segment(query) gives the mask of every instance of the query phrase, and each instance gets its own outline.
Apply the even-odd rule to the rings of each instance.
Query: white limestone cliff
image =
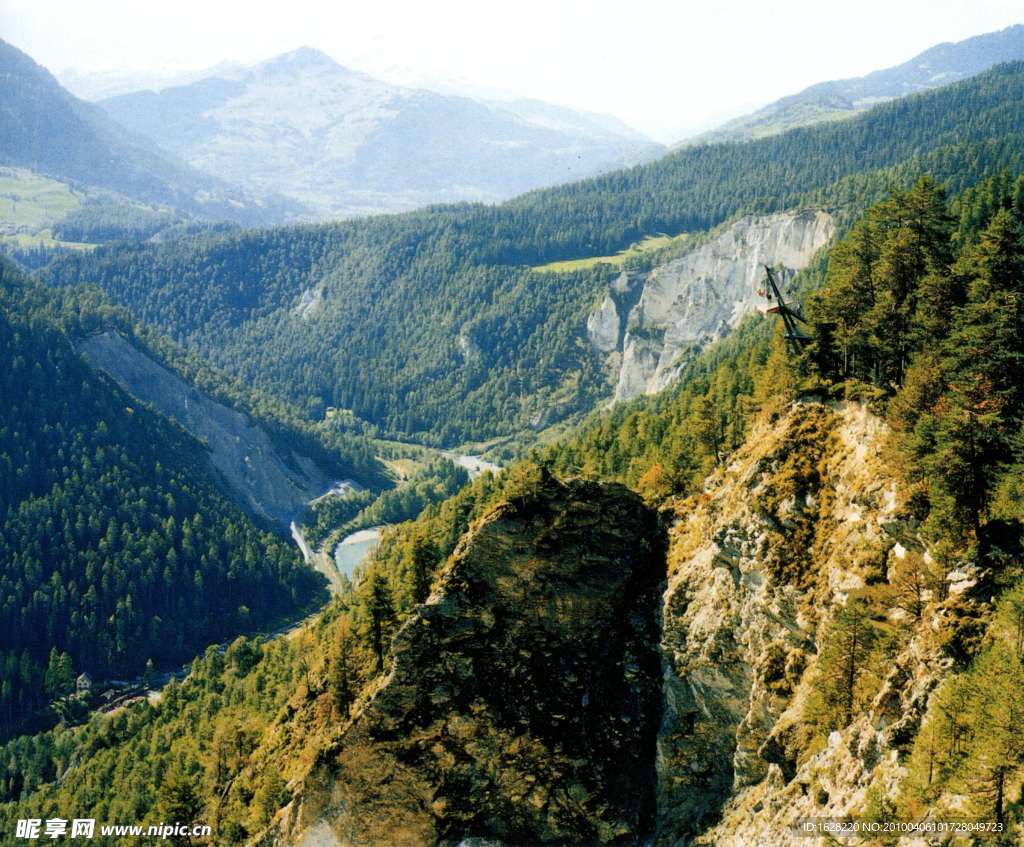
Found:
[[[763,285],[765,265],[780,268],[780,280],[784,282],[808,264],[812,256],[835,235],[835,220],[826,211],[788,211],[767,216],[750,216],[740,219],[714,240],[645,274],[632,272],[623,274],[587,321],[587,336],[596,349],[607,354],[621,350],[622,360],[614,398],[617,402],[660,391],[675,381],[692,352],[703,344],[723,338],[746,315],[755,311],[759,300],[756,290]],[[639,299],[630,307],[621,332],[623,291],[639,289]]]

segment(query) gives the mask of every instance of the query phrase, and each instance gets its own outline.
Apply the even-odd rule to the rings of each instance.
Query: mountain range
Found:
[[[248,225],[412,209],[432,203],[466,200],[497,201],[537,188],[649,161],[665,151],[614,118],[508,96],[477,100],[396,86],[345,68],[318,50],[303,48],[252,66],[229,64],[190,74],[184,84],[108,97],[93,105],[72,96],[47,71],[6,43],[0,53],[5,72],[0,102],[5,119],[0,137],[0,162],[72,184],[105,207],[77,212],[64,240],[89,240],[118,232],[110,223],[109,203],[170,210],[183,218],[229,219]],[[859,78],[819,84],[694,139],[698,142],[753,138],[814,122],[851,116],[875,103],[971,76],[998,62],[1024,57],[1024,26],[932,48],[904,64]],[[126,237],[154,232],[168,223],[136,208],[122,226]],[[89,80],[65,75],[81,87]]]
[[[13,46],[0,41],[0,165],[21,168],[100,193],[160,207],[169,207],[186,216],[214,219],[229,218],[252,226],[280,219],[288,205],[268,199],[258,201],[216,176],[201,174],[170,155],[160,153],[151,143],[128,132],[109,118],[102,110],[71,95],[58,84],[51,74]]]
[[[101,100],[99,105],[117,122],[206,173],[217,174],[256,193],[272,191],[312,205],[321,218],[411,209],[431,203],[470,200],[495,202],[535,188],[580,178],[654,157],[665,150],[618,121],[531,101],[516,101],[490,106],[465,98],[395,86],[343,67],[320,51],[303,48],[251,67],[152,92],[138,92]]]
[[[237,377],[303,406],[309,398],[346,410],[391,436],[447,447],[525,431],[536,416],[550,421],[591,408],[615,394],[605,358],[588,340],[586,322],[611,289],[614,265],[598,261],[660,232],[713,238],[709,231],[750,213],[762,217],[803,207],[824,212],[839,203],[849,210],[866,207],[926,168],[958,192],[995,167],[1017,168],[1024,115],[1018,96],[1024,83],[1019,65],[1005,65],[960,83],[885,103],[847,121],[827,122],[749,143],[687,147],[657,162],[522,196],[502,204],[436,207],[395,217],[375,217],[295,229],[241,232],[165,244],[113,245],[56,259],[41,275],[53,285],[91,279],[151,326],[194,348]],[[710,271],[746,240],[767,260],[798,269],[837,225],[797,227],[788,246],[786,215],[775,224],[758,221],[707,260],[679,266],[709,269],[678,279],[667,268],[648,274],[638,301],[615,306],[621,320],[620,400],[682,373],[687,349],[718,330],[744,308],[760,266],[738,260],[734,298]],[[635,271],[652,271],[694,242],[685,240],[634,259]],[[678,325],[686,312],[711,322],[698,328]],[[563,270],[555,261],[595,259]],[[692,304],[726,298],[715,310]]]
[[[14,737],[0,749],[0,833],[23,832],[32,821],[190,821],[198,828],[166,839],[177,845],[467,847],[813,844],[804,827],[842,820],[882,834],[886,826],[953,829],[1008,847],[1024,839],[1024,484],[1024,60],[868,107],[860,114],[742,141],[691,145],[646,163],[493,203],[438,204],[404,213],[101,245],[59,255],[29,278],[0,265],[0,545],[0,730]],[[295,72],[324,80],[324,93],[367,91],[370,120],[385,123],[375,84],[302,50],[240,75],[197,82],[211,117],[247,93],[284,95]],[[309,560],[330,571],[340,535],[386,522],[373,552],[350,572],[333,568],[331,602]],[[470,452],[506,466],[468,481],[445,456]],[[283,143],[294,152],[318,124],[308,116]],[[305,566],[290,542],[307,528],[316,532]],[[805,322],[784,334],[778,293]],[[81,669],[105,683],[90,695],[74,685]],[[782,288],[765,299],[766,266]]]

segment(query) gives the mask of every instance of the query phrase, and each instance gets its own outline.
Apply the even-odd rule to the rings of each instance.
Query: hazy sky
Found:
[[[672,140],[682,127],[698,124],[713,114],[766,103],[820,81],[859,75],[902,62],[934,44],[962,39],[1024,21],[1022,0],[855,0],[839,4],[815,0],[636,0],[612,3],[601,0],[358,0],[0,0],[0,35],[56,74],[67,69],[108,70],[125,66],[162,72],[207,67],[224,60],[256,61],[305,45],[319,48],[343,64],[398,82],[457,79],[614,115],[662,140]]]

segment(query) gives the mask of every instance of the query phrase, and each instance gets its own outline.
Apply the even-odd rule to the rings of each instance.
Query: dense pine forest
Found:
[[[964,798],[957,812],[1013,825],[1022,821],[1019,694],[1024,640],[1024,578],[1020,566],[1024,456],[1024,64],[1010,64],[957,85],[885,104],[855,118],[754,142],[691,147],[653,164],[487,206],[466,204],[319,226],[186,234],[163,243],[116,243],[57,257],[32,281],[0,263],[0,627],[7,634],[0,647],[0,830],[25,817],[209,821],[213,844],[244,844],[264,830],[314,762],[321,763],[387,678],[393,637],[427,599],[464,534],[498,506],[541,526],[530,505],[561,476],[625,483],[670,525],[707,499],[706,480],[721,475],[756,423],[776,423],[793,404],[861,404],[885,425],[885,461],[899,482],[900,521],[929,552],[871,564],[869,576],[818,633],[803,725],[789,769],[805,764],[870,705],[902,650],[927,642],[949,676],[895,750],[907,777],[891,792],[866,797],[866,816],[914,818],[952,792]],[[608,367],[587,340],[586,320],[618,270],[599,262],[575,272],[538,267],[551,261],[606,256],[656,233],[705,233],[743,213],[822,207],[837,212],[841,233],[793,282],[787,294],[803,299],[810,339],[797,356],[769,320],[751,316],[719,344],[697,351],[677,383],[659,394],[609,408]],[[370,490],[317,502],[302,520],[308,540],[325,549],[353,530],[388,523],[378,548],[319,616],[289,639],[250,637],[326,603],[324,584],[288,542],[229,503],[203,461],[205,447],[156,411],[140,406],[75,351],[76,340],[112,327],[204,392],[264,423],[276,439],[300,446]],[[520,436],[504,448],[524,461],[473,480],[446,458],[432,461],[391,492],[377,458],[383,436],[442,447]],[[74,676],[126,677],[192,660],[188,679],[111,716],[83,714],[67,694]],[[811,502],[825,433],[807,425],[799,444],[772,466],[793,501]],[[949,592],[951,573],[984,570],[985,604]],[[573,424],[536,441],[528,432],[537,413],[557,405]],[[794,672],[781,651],[756,671],[780,692]],[[631,258],[628,267],[646,270],[681,248]],[[811,557],[781,565],[810,585]]]
[[[283,618],[293,618],[326,599],[321,578],[305,567],[291,543],[258,526],[221,492],[204,460],[205,448],[173,423],[137,403],[106,376],[91,369],[76,351],[70,334],[114,325],[131,335],[122,313],[85,292],[59,299],[5,265],[0,265],[0,340],[2,344],[4,409],[0,413],[0,613],[5,634],[0,662],[0,719],[5,733],[66,694],[72,677],[84,671],[96,679],[128,679],[142,673],[148,661],[163,669],[185,662],[208,645],[238,633],[263,629]]]
[[[329,406],[350,410],[379,434],[449,445],[522,431],[537,413],[556,404],[565,414],[590,408],[610,390],[599,359],[584,341],[584,319],[607,283],[608,268],[557,274],[529,269],[547,261],[614,253],[649,234],[700,232],[742,213],[803,207],[839,209],[855,217],[897,185],[907,189],[925,171],[954,194],[1003,169],[1021,170],[1023,64],[1008,64],[963,83],[880,106],[852,120],[802,129],[757,142],[686,148],[659,162],[562,187],[535,192],[497,206],[463,205],[312,227],[239,232],[216,237],[190,237],[159,245],[114,245],[58,259],[42,275],[51,286],[92,281],[148,324],[199,352],[245,382],[278,394],[316,419]],[[296,311],[306,293],[323,299],[307,313]]]
[[[808,714],[808,752],[820,749],[829,733],[844,728],[877,690],[885,666],[913,634],[929,603],[955,603],[939,590],[963,556],[1002,562],[990,590],[1003,595],[995,615],[979,618],[966,606],[940,632],[941,648],[956,670],[934,716],[906,751],[911,777],[896,800],[869,797],[870,816],[911,815],[952,788],[1003,822],[1018,814],[1005,783],[1024,761],[1010,729],[1020,676],[1021,568],[1004,557],[1022,518],[1020,429],[1024,419],[1017,374],[1024,336],[1024,178],[1002,173],[950,199],[927,175],[867,210],[826,258],[810,267],[799,284],[814,292],[809,307],[816,338],[798,360],[763,321],[753,321],[697,361],[680,387],[595,416],[574,435],[495,479],[486,473],[457,495],[388,532],[354,589],[336,599],[315,629],[292,641],[237,641],[223,657],[212,651],[195,661],[189,682],[167,690],[159,705],[139,704],[116,718],[11,743],[4,751],[10,765],[2,783],[8,819],[75,808],[103,818],[179,814],[212,822],[215,843],[241,843],[261,830],[289,795],[286,784],[320,745],[358,709],[388,666],[390,637],[429,592],[438,572],[467,527],[500,502],[525,502],[554,472],[627,482],[656,505],[700,493],[705,475],[725,460],[757,416],[776,415],[794,398],[864,400],[889,421],[892,458],[905,486],[908,518],[922,525],[935,557],[927,564],[918,557],[854,597],[826,635]],[[904,610],[905,627],[880,636],[877,623],[893,608]],[[54,788],[45,785],[85,751],[90,753]],[[851,660],[867,671],[846,686],[842,669]],[[797,462],[788,472],[798,486],[815,468]],[[123,784],[125,790],[96,792],[96,785]]]

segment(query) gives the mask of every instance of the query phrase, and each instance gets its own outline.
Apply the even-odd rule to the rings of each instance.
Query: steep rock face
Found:
[[[713,241],[646,274],[628,273],[618,279],[598,310],[588,320],[588,338],[602,352],[622,351],[622,361],[614,401],[658,392],[677,379],[690,351],[701,344],[720,339],[758,306],[757,290],[764,280],[764,265],[780,266],[780,281],[784,283],[797,271],[806,266],[815,252],[831,239],[836,229],[832,216],[823,211],[803,211],[742,218]],[[626,314],[624,332],[612,321],[616,297],[626,290],[638,292],[639,298],[615,316]]]
[[[598,351],[608,353],[619,349],[620,341],[620,319],[615,302],[610,295],[606,295],[599,308],[587,320],[587,332],[589,340]]]
[[[261,518],[277,522],[285,527],[305,505],[331,488],[336,481],[311,458],[279,449],[264,431],[245,415],[212,400],[142,353],[116,332],[109,331],[87,338],[80,345],[93,364],[109,372],[124,389],[142,402],[153,405],[210,447],[210,462],[230,495],[247,511]]]
[[[878,457],[884,426],[860,406],[828,407],[818,404],[798,404],[777,420],[760,422],[731,463],[711,477],[704,494],[678,506],[681,518],[671,532],[668,589],[665,595],[663,645],[666,665],[664,718],[658,744],[658,844],[686,843],[703,832],[702,844],[781,844],[778,820],[755,817],[764,810],[764,794],[778,793],[777,812],[791,792],[803,795],[813,780],[794,783],[806,692],[801,686],[814,666],[819,629],[852,592],[879,572],[896,543],[886,528],[899,525],[895,484]],[[889,722],[901,720],[912,701],[920,705],[935,675],[908,655],[890,693]],[[861,738],[834,743],[850,759],[838,768],[833,794],[851,801],[861,775],[853,764]],[[858,767],[867,772],[888,755],[887,746],[866,717],[863,738],[871,753]],[[733,816],[708,833],[724,811]],[[918,685],[918,695],[894,693]]]
[[[812,756],[792,774],[785,773],[783,765],[769,764],[764,781],[738,789],[722,809],[720,819],[693,843],[718,847],[805,847],[810,842],[798,826],[809,819],[859,820],[868,803],[868,793],[873,790],[883,797],[894,798],[908,771],[902,766],[898,746],[916,731],[929,705],[929,700],[954,660],[939,658],[934,650],[926,649],[918,637],[896,659],[870,709],[856,718],[848,728],[830,734],[826,747]],[[798,727],[805,699],[799,693],[779,724],[779,735],[791,734]],[[921,838],[905,837],[899,843],[905,847],[925,847],[931,842]]]
[[[661,664],[657,649],[665,556],[657,519],[634,494],[621,487],[545,478],[538,493],[519,498],[488,515],[460,544],[429,601],[410,618],[393,640],[393,666],[373,698],[336,744],[318,759],[265,845],[455,845],[466,839],[498,839],[505,844],[641,844],[651,834],[655,808],[655,740],[661,717]]]

